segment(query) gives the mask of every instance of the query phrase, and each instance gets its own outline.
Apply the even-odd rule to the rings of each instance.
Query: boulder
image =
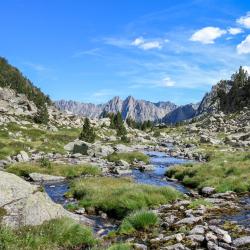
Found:
[[[24,226],[33,225],[31,226],[39,225],[46,221],[53,219],[65,217],[69,217],[77,221],[88,225],[92,225],[93,221],[88,219],[83,216],[78,216],[71,213],[66,210],[60,205],[53,202],[47,195],[48,194],[38,191],[38,186],[34,186],[17,176],[16,175],[4,172],[0,172],[0,208],[5,209],[5,215],[1,219],[1,224],[8,226],[12,228],[18,228]]]
[[[28,159],[30,159],[28,154],[24,151],[20,151],[20,152],[16,157],[17,161],[20,162],[26,162],[30,160]]]
[[[120,153],[125,153],[133,151],[133,149],[132,148],[127,146],[123,144],[118,144],[115,146],[114,147],[115,152]]]
[[[81,140],[76,140],[72,142],[71,142],[64,146],[64,149],[67,151],[75,153],[80,153],[84,155],[87,155],[87,152],[91,144]]]
[[[30,173],[29,176],[33,181],[38,182],[52,182],[61,181],[65,180],[65,177],[61,176],[54,176],[45,174],[35,173]]]
[[[239,247],[244,246],[249,244],[250,246],[250,236],[243,236],[245,237],[238,238],[233,241],[233,245],[237,247]]]
[[[215,188],[211,187],[203,187],[201,191],[202,194],[208,196],[214,193],[215,193]]]

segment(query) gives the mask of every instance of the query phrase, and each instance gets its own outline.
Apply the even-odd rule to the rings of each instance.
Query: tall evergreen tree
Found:
[[[93,126],[92,128],[90,122],[89,118],[85,118],[85,119],[81,133],[79,137],[79,139],[87,142],[92,143],[95,141],[96,136]]]

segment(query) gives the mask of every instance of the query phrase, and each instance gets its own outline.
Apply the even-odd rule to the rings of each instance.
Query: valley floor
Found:
[[[250,175],[250,127],[249,120],[250,112],[246,110],[233,117],[218,114],[175,127],[154,128],[145,132],[127,127],[129,142],[123,143],[117,135],[115,129],[110,129],[108,118],[92,122],[97,134],[97,140],[94,144],[78,140],[81,129],[55,124],[49,128],[43,125],[36,125],[28,121],[19,123],[15,121],[3,123],[0,128],[1,145],[0,150],[0,249],[104,249],[115,250],[136,249],[140,250],[151,249],[209,249],[213,250],[234,249],[250,249]]]

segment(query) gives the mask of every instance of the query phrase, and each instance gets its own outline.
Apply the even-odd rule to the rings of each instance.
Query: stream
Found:
[[[169,186],[174,188],[178,190],[183,193],[187,193],[190,191],[178,182],[174,182],[172,181],[166,180],[164,175],[167,168],[170,166],[177,164],[183,164],[189,161],[185,159],[176,158],[167,156],[165,153],[153,151],[145,152],[145,153],[150,156],[150,162],[155,167],[153,171],[145,171],[143,172],[139,170],[133,170],[132,175],[130,175],[136,182],[146,184],[160,186]],[[64,205],[66,205],[68,202],[64,195],[68,190],[69,187],[68,182],[58,182],[56,183],[52,183],[44,184],[45,190],[52,200],[57,203]]]
[[[141,183],[150,185],[163,186],[169,186],[174,188],[183,193],[189,194],[189,190],[180,183],[171,181],[165,178],[164,174],[165,174],[167,168],[176,164],[183,164],[191,161],[184,159],[171,157],[161,152],[150,151],[145,153],[150,156],[150,163],[155,166],[153,171],[147,171],[133,170],[131,176],[137,183]],[[69,187],[68,182],[58,182],[56,183],[50,183],[44,185],[45,190],[50,197],[53,201],[60,204],[64,206],[73,201],[68,201],[63,195],[68,191]],[[242,209],[239,213],[232,215],[225,215],[222,219],[226,221],[235,221],[239,224],[245,226],[249,226],[250,222],[250,197],[248,196],[241,198]],[[101,231],[100,236],[106,235],[110,231],[117,228],[117,224],[111,221],[103,219],[99,216],[86,216],[95,221],[96,224],[94,230],[96,232]]]

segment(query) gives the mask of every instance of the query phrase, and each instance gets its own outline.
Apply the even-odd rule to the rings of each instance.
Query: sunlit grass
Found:
[[[135,151],[136,152],[119,153],[115,153],[111,154],[107,157],[108,161],[114,162],[118,162],[119,160],[123,160],[131,164],[135,159],[141,161],[143,161],[145,163],[149,163],[149,156],[145,155],[144,153]]]
[[[85,208],[94,207],[97,211],[100,210],[106,212],[110,217],[122,218],[135,210],[137,210],[171,202],[181,196],[180,192],[168,187],[158,187],[147,185],[138,184],[129,179],[123,178],[101,177],[95,178],[86,178],[73,181],[68,195],[77,198],[79,201],[79,205]]]
[[[215,187],[218,192],[232,191],[239,192],[243,192],[250,191],[250,153],[237,152],[231,153],[225,153],[221,152],[214,155],[210,161],[206,163],[198,163],[188,164],[180,166],[175,166],[170,168],[167,172],[167,176],[176,178],[181,181],[186,185],[190,187],[195,188],[201,189],[203,187],[208,186]]]

